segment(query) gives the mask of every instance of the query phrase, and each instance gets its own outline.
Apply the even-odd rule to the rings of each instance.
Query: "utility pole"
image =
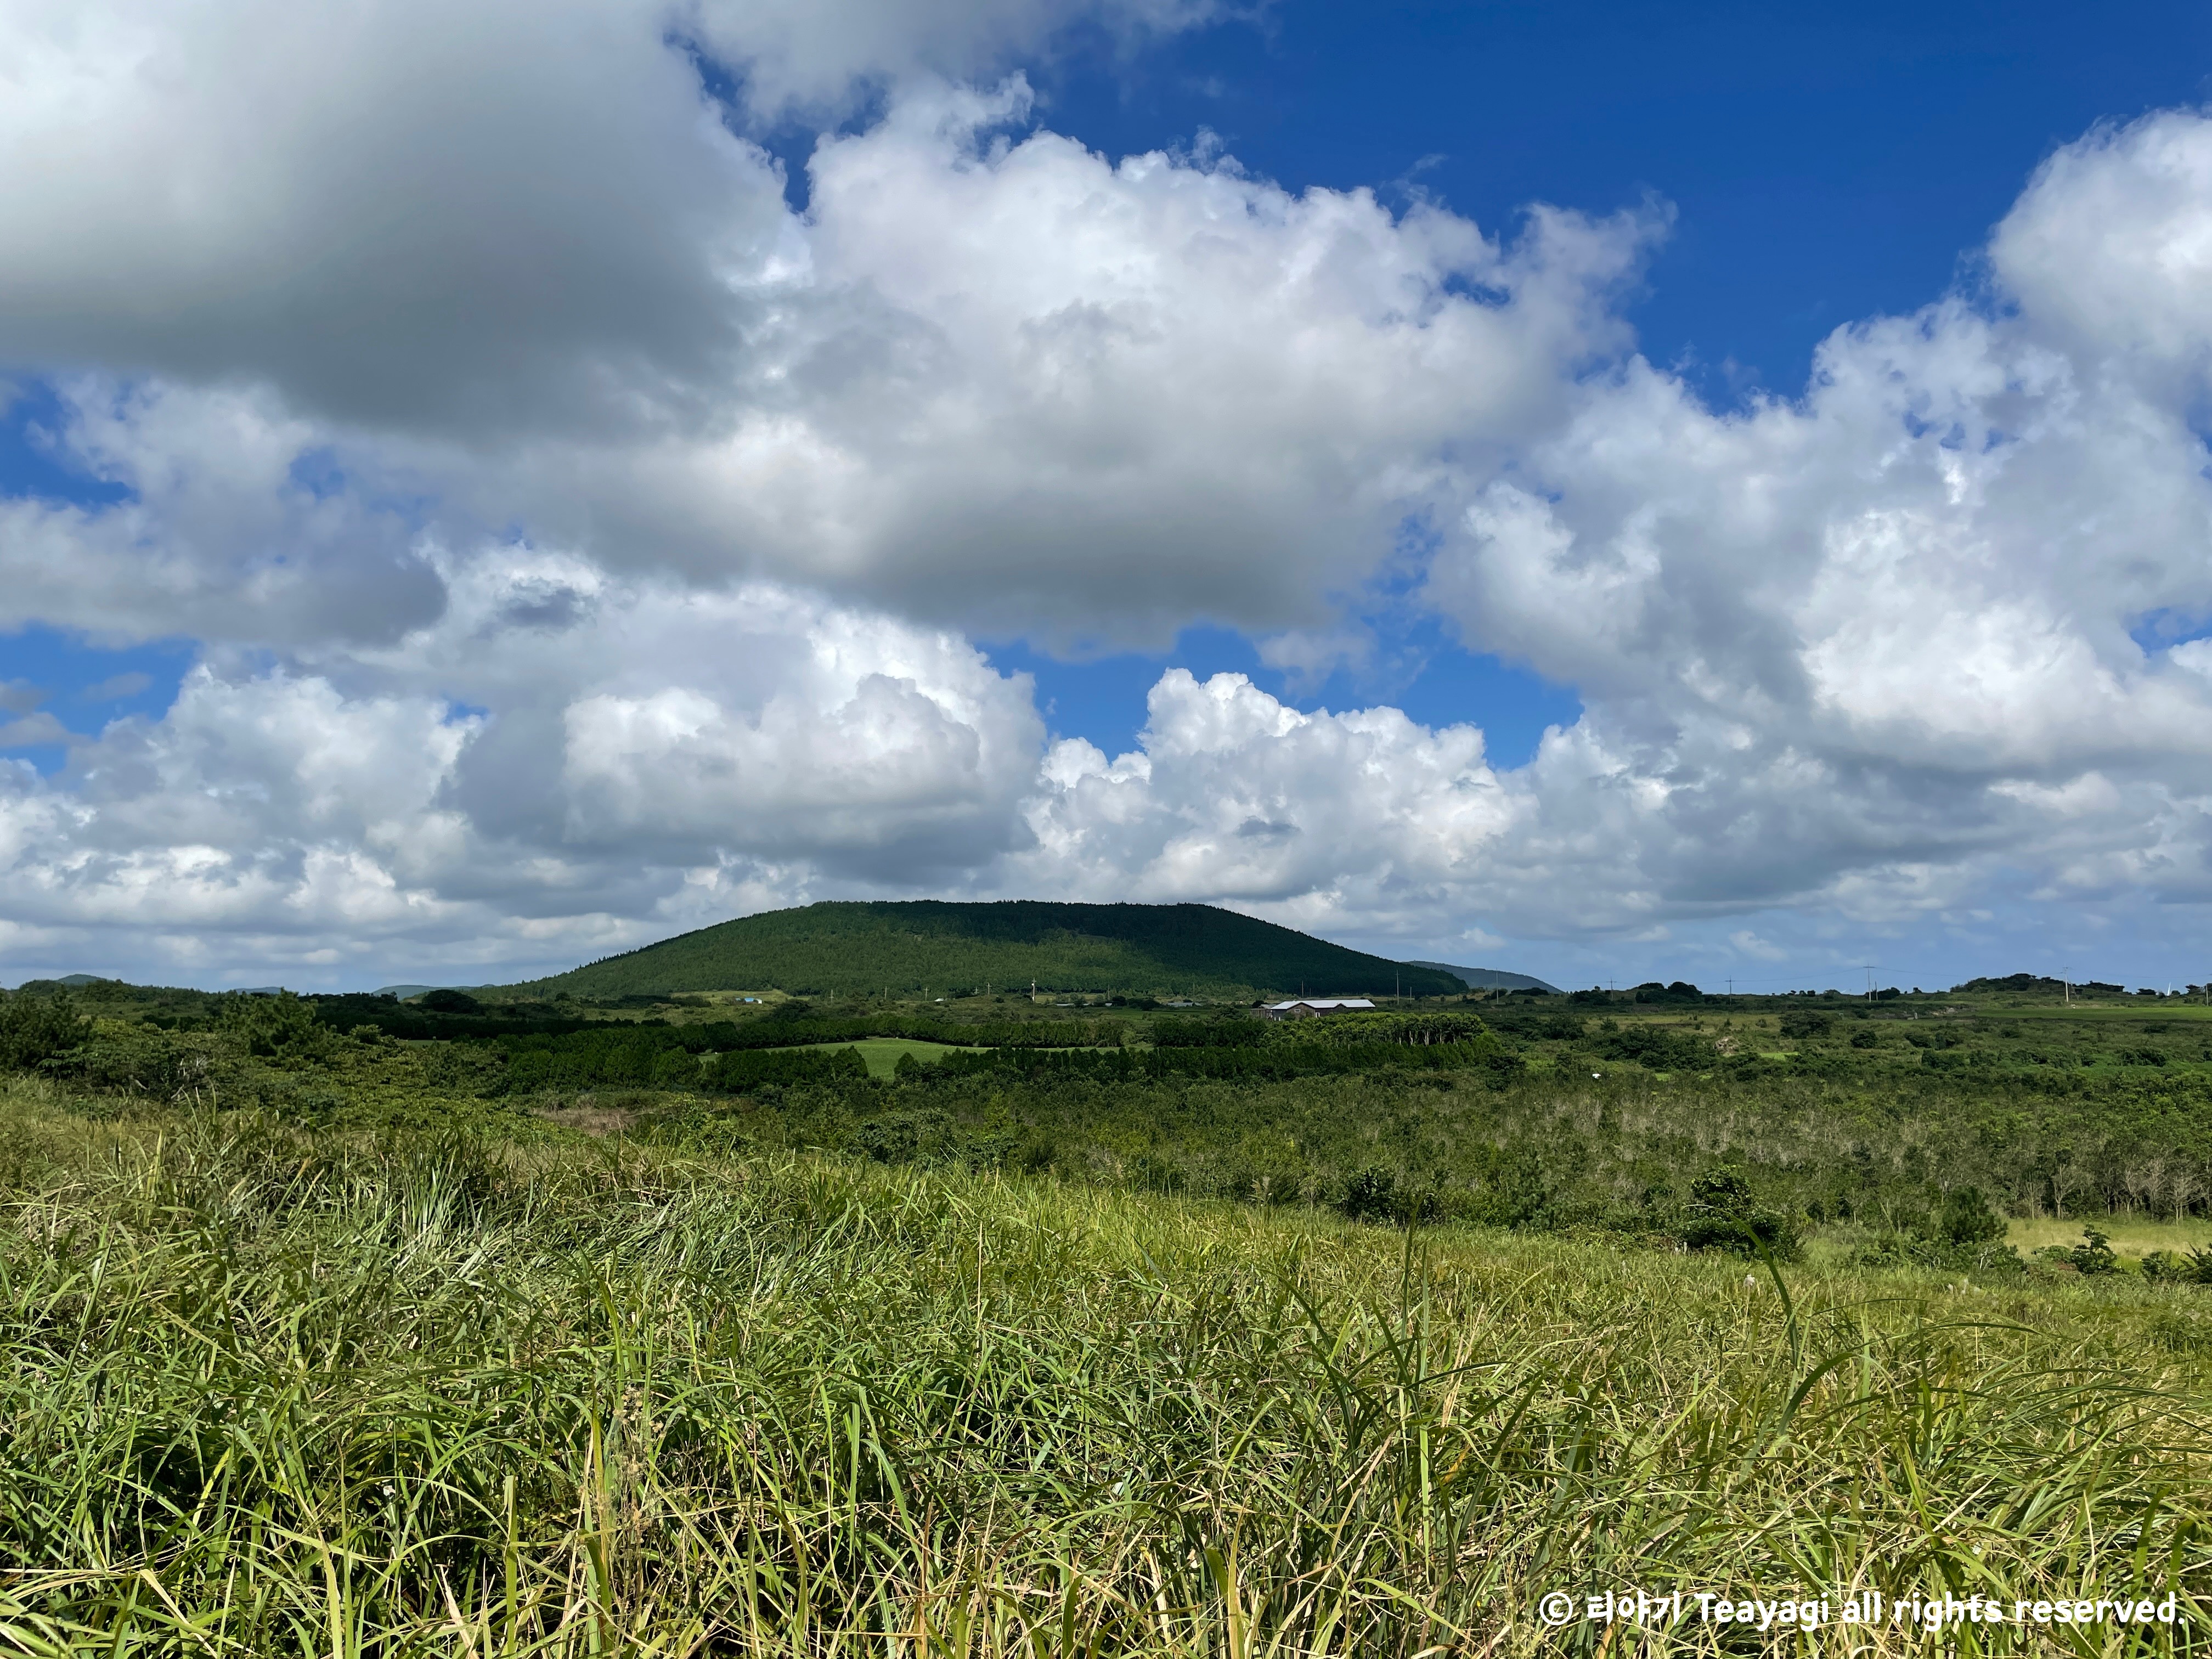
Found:
[[[2063,1000],[2064,1004],[2070,1006],[2070,964],[2062,966],[2063,989]]]
[[[1866,973],[1866,1000],[1871,1002],[1874,999],[1871,985],[1871,971],[1881,964],[1859,964]]]

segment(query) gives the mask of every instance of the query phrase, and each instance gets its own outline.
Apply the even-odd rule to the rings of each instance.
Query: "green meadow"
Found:
[[[334,1004],[111,994],[98,1017],[36,993],[0,1005],[13,1072],[0,1097],[0,1650],[28,1654],[1188,1656],[1828,1652],[2204,1652],[2212,1634],[2212,1287],[2197,1275],[2205,1060],[2195,1036],[2107,1021],[2053,1083],[2056,1040],[2003,1011],[1793,1022],[1790,1061],[1752,1060],[1790,1007],[1461,1004],[1311,1031],[1258,1030],[1235,1011],[1039,1023],[1028,1046],[850,1038],[825,1008],[764,1011],[734,1054],[802,1028],[866,1059],[724,1091],[576,1079],[586,1065],[652,1079],[720,1076],[680,1004],[606,1007],[512,1039],[463,1010],[450,1036],[397,1038]],[[1647,1595],[1898,1603],[2175,1601],[2174,1623],[1780,1626],[1547,1624],[1547,1595]]]
[[[22,1086],[9,1097],[3,1528],[10,1547],[0,1628],[21,1651],[1390,1654],[1542,1648],[1534,1600],[1553,1587],[1985,1589],[2001,1595],[2212,1587],[2205,1373],[2212,1310],[2136,1282],[1961,1289],[1922,1273],[1774,1268],[1541,1237],[1399,1231],[1224,1203],[797,1158],[726,1162],[574,1137],[312,1133],[248,1113],[92,1124]]]
[[[934,1062],[951,1051],[946,1045],[921,1040],[901,1038],[868,1038],[846,1045],[860,1054],[873,1079],[886,1080],[894,1077],[899,1058],[910,1055],[919,1063]]]

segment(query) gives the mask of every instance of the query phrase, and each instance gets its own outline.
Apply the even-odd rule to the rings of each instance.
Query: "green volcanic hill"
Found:
[[[1449,975],[1346,949],[1300,933],[1209,905],[912,902],[828,902],[720,923],[530,984],[534,994],[599,997],[669,992],[773,988],[802,994],[1028,990],[1033,981],[1040,990],[1238,998],[1268,990],[1288,994],[1457,995],[1462,987]]]
[[[1557,994],[1559,988],[1533,976],[1502,970],[1461,966],[1427,961],[1413,961],[1407,964],[1412,967],[1431,969],[1455,975],[1471,989],[1527,989]]]

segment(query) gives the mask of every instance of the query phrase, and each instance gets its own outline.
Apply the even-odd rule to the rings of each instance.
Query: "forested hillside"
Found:
[[[1030,901],[969,903],[931,902],[822,902],[718,924],[515,989],[541,995],[616,996],[660,992],[775,988],[800,994],[890,995],[1008,989],[1246,998],[1257,993],[1458,995],[1460,981],[1442,973],[1352,951],[1297,932],[1212,906],[1057,903]]]
[[[1407,966],[1433,969],[1455,975],[1470,989],[1486,990],[1502,989],[1524,989],[1557,994],[1559,988],[1534,976],[1508,971],[1470,967],[1431,961],[1416,960],[1408,963]]]

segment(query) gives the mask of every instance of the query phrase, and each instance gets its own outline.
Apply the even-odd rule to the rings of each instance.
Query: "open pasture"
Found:
[[[1471,1229],[1407,1232],[1288,1210],[789,1156],[729,1161],[540,1130],[518,1137],[304,1131],[250,1112],[88,1121],[32,1084],[9,1096],[1,1250],[0,1639],[23,1653],[1207,1655],[1596,1651],[1601,1632],[1547,1632],[1530,1610],[1555,1587],[2059,1593],[2212,1589],[2212,1302],[2137,1281],[1960,1288],[1938,1275],[1754,1264]]]
[[[879,1080],[893,1078],[900,1057],[911,1054],[920,1063],[932,1063],[951,1050],[948,1045],[921,1040],[893,1037],[862,1039],[853,1043],[836,1046],[848,1047],[859,1053],[867,1066],[870,1076]]]

